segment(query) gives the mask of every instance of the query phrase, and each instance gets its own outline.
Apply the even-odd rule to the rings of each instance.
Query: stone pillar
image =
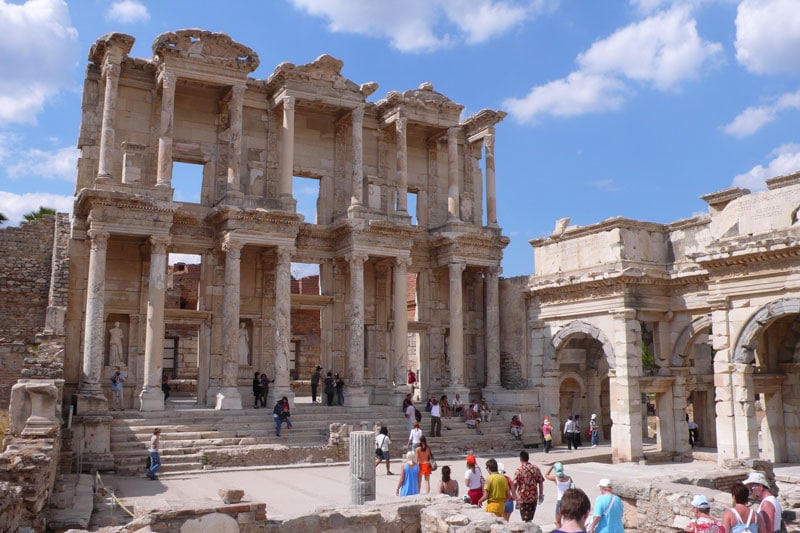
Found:
[[[285,96],[282,101],[283,105],[283,119],[281,133],[280,183],[279,184],[280,199],[283,209],[289,211],[294,211],[296,206],[296,202],[293,197],[292,186],[294,163],[295,107],[295,96]]]
[[[398,390],[404,395],[408,392],[407,382],[408,356],[408,316],[407,293],[408,288],[407,271],[412,262],[411,257],[396,257],[393,275],[393,311],[394,319],[393,342],[393,361],[391,377]]]
[[[458,140],[459,128],[453,127],[448,129],[447,141],[448,145],[448,218],[453,219],[460,220],[460,199],[459,184],[458,161]]]
[[[486,199],[487,221],[489,227],[497,227],[497,211],[496,186],[494,148],[495,140],[494,127],[492,131],[484,137],[485,159]]]
[[[464,376],[463,329],[463,299],[462,274],[467,266],[462,260],[449,263],[449,302],[450,324],[449,340],[447,346],[447,352],[449,364],[450,380],[449,386],[445,388],[445,393],[450,397],[454,398],[456,393],[461,394],[462,401],[467,403],[469,390],[465,387]]]
[[[407,118],[403,117],[398,117],[395,122],[396,130],[396,169],[397,179],[397,212],[403,214],[407,213],[408,174],[407,147]]]
[[[291,257],[293,250],[287,247],[278,247],[276,251],[277,258],[275,280],[275,367],[274,386],[271,391],[276,399],[286,395],[292,405],[294,401],[294,396],[291,388],[290,379],[289,358],[291,335]]]
[[[144,381],[140,396],[140,411],[158,411],[164,409],[164,397],[161,387],[161,380],[163,368],[163,353],[165,328],[164,321],[164,310],[168,256],[167,249],[171,239],[167,236],[154,236],[150,237],[151,249],[147,310],[147,318],[145,342]]]
[[[232,238],[230,234],[225,237],[222,248],[226,253],[223,295],[223,327],[222,335],[223,357],[223,367],[222,386],[217,395],[215,409],[220,410],[227,410],[242,409],[241,395],[238,389],[238,341],[240,298],[240,262],[243,243]]]
[[[730,374],[732,399],[734,436],[736,447],[736,459],[759,458],[758,426],[756,422],[755,399],[753,380],[754,368],[753,364],[735,363],[731,365],[732,370]]]
[[[102,119],[98,172],[97,179],[101,181],[110,181],[112,177],[111,171],[113,156],[113,147],[115,143],[115,122],[119,80],[121,69],[119,62],[123,58],[115,54],[107,54],[104,60],[102,74],[105,81],[104,101]]]
[[[108,232],[94,229],[89,229],[87,233],[90,243],[89,265],[87,286],[82,373],[82,381],[77,392],[78,400],[78,414],[84,415],[88,412],[103,411],[107,410],[107,402],[100,383],[100,376],[104,360],[105,331],[104,316],[104,291],[105,281]]]
[[[540,394],[541,416],[542,420],[538,421],[538,425],[542,425],[544,417],[549,417],[553,429],[552,434],[554,446],[562,444],[562,438],[561,429],[563,429],[563,423],[560,419],[559,414],[560,396],[559,385],[560,375],[558,370],[550,370],[543,373],[542,384],[540,390]]]
[[[673,398],[672,403],[673,414],[672,419],[672,426],[674,434],[674,449],[676,456],[684,455],[689,451],[690,447],[688,443],[688,425],[686,421],[686,410],[687,406],[686,399],[686,380],[689,370],[688,368],[672,368],[671,371],[675,379],[671,392]],[[704,429],[709,432],[709,427]]]
[[[363,197],[364,188],[363,177],[363,131],[364,105],[360,104],[352,110],[352,139],[353,149],[352,176],[351,207],[361,206],[364,202]]]
[[[501,389],[500,354],[500,328],[499,305],[499,276],[502,270],[498,265],[486,270],[484,279],[486,286],[485,292],[486,296],[485,306],[486,364],[486,387],[492,389]]]
[[[671,387],[666,391],[656,393],[656,411],[658,414],[657,441],[662,452],[668,452],[678,456],[678,441],[683,440],[685,434],[688,438],[688,433],[677,430],[683,426],[676,427],[674,417],[674,400]],[[687,425],[684,420],[683,425]],[[645,424],[647,423],[645,417]]]
[[[174,121],[174,110],[175,92],[177,80],[177,75],[170,72],[162,71],[159,76],[159,81],[162,88],[160,119],[160,130],[158,148],[157,182],[155,187],[164,188],[171,188],[172,167],[173,163],[172,158],[172,152]]]
[[[800,417],[796,416],[800,411],[800,364],[796,363],[784,363],[779,365],[782,370],[785,377],[782,387],[782,398],[785,412],[784,419],[784,437],[787,444],[786,449],[786,462],[795,463],[800,462],[800,447],[795,445],[787,445],[790,443],[797,443],[800,438]],[[793,413],[796,415],[789,415],[789,413]]]
[[[361,505],[369,501],[374,501],[376,496],[375,439],[375,434],[370,431],[352,431],[349,437],[349,452],[351,505]]]
[[[610,378],[612,418],[613,424],[611,433],[612,445],[612,461],[616,463],[638,461],[643,455],[641,411],[642,407],[639,380],[642,374],[641,351],[641,328],[634,309],[624,309],[613,313],[615,326],[614,330],[615,377]]]
[[[227,186],[227,194],[234,193],[234,195],[240,195],[242,191],[240,186],[242,137],[243,104],[246,87],[242,85],[238,85],[231,88],[231,95],[229,105],[229,129],[230,133],[228,157]]]
[[[364,366],[364,264],[369,256],[364,253],[350,253],[345,258],[349,264],[350,274],[349,299],[350,305],[349,328],[348,369],[349,392],[346,388],[345,405],[352,406],[368,406],[368,397],[363,388]]]
[[[727,460],[732,460],[742,457],[747,457],[747,452],[741,456],[738,452],[737,437],[734,416],[733,375],[735,371],[731,363],[729,338],[728,309],[728,302],[726,297],[713,297],[708,300],[711,308],[712,326],[712,346],[715,351],[713,363],[715,411],[716,415],[717,457],[720,464]]]

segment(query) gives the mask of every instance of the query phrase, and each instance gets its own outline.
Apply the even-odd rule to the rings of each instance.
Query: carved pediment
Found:
[[[435,116],[446,119],[456,125],[459,119],[463,106],[454,102],[446,96],[434,90],[432,82],[423,82],[418,88],[401,93],[397,91],[390,91],[387,96],[376,103],[379,113],[385,117],[401,112],[408,115]]]
[[[315,82],[330,85],[334,88],[350,91],[354,93],[361,93],[365,98],[377,89],[377,84],[373,82],[364,84],[360,86],[341,74],[344,62],[328,54],[323,54],[310,63],[298,66],[289,62],[284,62],[278,65],[266,81],[267,89],[273,92],[290,80],[298,81],[306,83]]]
[[[259,66],[260,62],[257,54],[250,48],[234,41],[227,34],[195,29],[186,29],[161,34],[155,40],[152,47],[155,61],[161,63],[171,58],[179,60],[216,65],[243,71],[247,73],[253,72]]]

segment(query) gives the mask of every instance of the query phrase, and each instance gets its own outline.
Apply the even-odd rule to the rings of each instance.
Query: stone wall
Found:
[[[26,345],[22,342],[8,342],[4,339],[0,338],[0,409],[5,409],[9,406],[11,387],[21,376],[23,362],[27,349]]]
[[[0,456],[0,511],[0,531],[17,531],[16,527],[5,529],[4,524],[16,524],[29,527],[36,531],[45,531],[46,525],[43,511],[46,507],[54,484],[59,461],[60,445],[60,434],[54,438],[33,439],[8,436],[3,440],[7,448]]]

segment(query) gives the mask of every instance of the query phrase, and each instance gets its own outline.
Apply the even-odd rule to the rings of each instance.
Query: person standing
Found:
[[[413,428],[416,421],[415,415],[416,409],[413,403],[413,400],[409,398],[408,404],[405,409],[405,416],[407,419],[407,424],[409,433]]]
[[[545,478],[555,483],[557,493],[556,497],[555,520],[556,527],[560,529],[561,523],[561,518],[560,507],[563,494],[572,486],[572,478],[566,475],[562,463],[556,462],[555,464],[550,466],[548,470],[544,473]],[[555,475],[550,475],[552,471]]]
[[[416,386],[417,386],[417,380],[416,373],[409,368],[407,376],[407,381],[410,392],[413,398]]]
[[[262,398],[262,406],[266,408],[266,404],[268,396],[269,387],[269,383],[274,382],[274,380],[269,380],[266,374],[262,373],[260,377],[261,392]]]
[[[151,437],[149,447],[150,461],[151,465],[146,474],[147,477],[152,480],[159,480],[156,474],[161,465],[159,451],[161,428],[155,428]]]
[[[624,533],[623,520],[623,514],[624,508],[621,499],[612,492],[612,486],[609,479],[603,478],[598,483],[601,493],[595,501],[592,521],[587,529],[588,533]]]
[[[170,391],[171,389],[169,383],[170,379],[168,374],[166,370],[162,370],[162,382],[161,387],[164,397],[165,404],[170,395]]]
[[[470,453],[466,458],[467,469],[465,473],[465,482],[470,500],[473,505],[478,505],[483,495],[484,478],[480,469],[477,465],[476,457]]]
[[[591,441],[591,447],[596,448],[598,444],[599,438],[599,426],[597,420],[597,415],[593,413],[590,419]]]
[[[552,447],[552,425],[550,421],[549,417],[545,417],[543,421],[542,428],[543,440],[544,438],[545,453],[549,453],[549,452]]]
[[[265,402],[263,399],[263,389],[261,383],[260,376],[259,372],[255,371],[253,379],[252,386],[254,397],[254,408],[258,408],[260,400],[262,403],[262,407],[265,407]]]
[[[694,496],[691,504],[694,510],[695,517],[686,527],[684,531],[691,533],[726,533],[722,522],[710,516],[710,503],[705,495],[699,494]]]
[[[288,429],[292,429],[292,424],[290,418],[290,412],[288,399],[285,396],[278,400],[273,410],[273,415],[276,426],[276,436],[280,437],[280,433],[283,422],[287,425]]]
[[[486,511],[499,517],[503,517],[505,507],[505,503],[508,496],[509,487],[505,477],[498,472],[498,465],[495,459],[490,459],[486,462],[486,466],[489,476],[486,480],[483,489],[483,494],[479,500],[478,505],[480,506],[482,502],[486,501]]]
[[[690,447],[694,448],[697,444],[699,431],[699,427],[697,423],[693,420],[688,420],[689,440]]]
[[[116,366],[114,372],[111,377],[111,410],[113,411],[117,410],[124,411],[124,407],[123,384],[125,380],[125,376],[121,372],[120,366]]]
[[[385,426],[382,426],[378,435],[377,435],[375,440],[376,444],[376,450],[381,449],[381,455],[376,462],[376,469],[384,460],[386,463],[386,475],[395,475],[390,469],[390,451],[391,439],[388,430]]]
[[[722,522],[726,532],[768,533],[766,522],[759,512],[748,506],[750,491],[746,485],[742,483],[735,483],[731,489],[731,494],[733,498],[734,506],[725,510],[722,516]]]
[[[329,371],[326,376],[324,380],[324,391],[326,395],[328,407],[333,405],[333,398],[335,390],[333,377],[331,372]]]
[[[419,426],[419,423],[415,421],[409,434],[408,445],[410,450],[415,451],[418,446],[420,446],[420,442],[423,437],[422,431]]]
[[[318,387],[321,377],[321,373],[322,367],[318,365],[315,370],[312,376],[311,381],[311,385],[312,403],[317,403],[317,393]]]
[[[430,493],[430,476],[432,472],[431,464],[430,463],[433,458],[433,454],[428,444],[425,436],[421,436],[419,442],[419,447],[416,448],[416,459],[419,466],[420,484],[420,492],[422,487],[422,481],[424,481],[426,493]]]
[[[578,450],[579,446],[582,446],[581,430],[580,421],[580,415],[574,415],[573,438],[573,443],[575,450]]]
[[[776,532],[781,530],[782,520],[782,508],[776,497],[771,492],[769,484],[764,473],[760,472],[751,472],[743,482],[760,501],[758,511],[765,519],[766,526],[768,532]]]
[[[526,450],[522,450],[519,455],[521,465],[514,474],[513,483],[516,489],[517,502],[521,517],[524,522],[532,522],[538,503],[544,502],[544,478],[539,468],[529,462],[529,455]]]
[[[433,437],[441,437],[441,424],[440,407],[439,402],[435,397],[431,401],[431,430],[430,435]]]
[[[507,474],[504,464],[499,462],[498,465],[498,471],[505,479],[508,485],[509,489],[505,503],[503,515],[504,520],[509,521],[514,509],[514,503],[516,500],[516,488],[513,483],[513,482]]]
[[[574,431],[575,423],[572,416],[570,415],[567,420],[564,427],[564,431],[565,439],[567,442],[568,450],[572,450],[574,442],[573,438],[574,436]]]
[[[406,496],[419,494],[419,487],[420,469],[416,462],[416,452],[410,451],[405,454],[405,461],[396,490],[396,494],[402,496]]]
[[[344,404],[344,393],[343,389],[345,384],[339,373],[335,373],[335,387],[337,395],[337,399],[338,405],[343,406]]]

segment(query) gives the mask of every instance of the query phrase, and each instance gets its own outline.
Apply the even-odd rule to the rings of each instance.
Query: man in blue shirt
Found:
[[[604,478],[597,483],[602,493],[596,499],[594,506],[592,521],[587,530],[588,533],[624,533],[623,522],[623,505],[621,499],[612,492],[610,479]]]

